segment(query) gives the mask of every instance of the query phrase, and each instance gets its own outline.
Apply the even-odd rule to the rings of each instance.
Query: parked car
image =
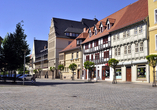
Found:
[[[33,75],[28,74],[24,74],[26,75],[23,75],[17,78],[20,80],[23,80],[24,77],[24,80],[31,80],[32,76]]]

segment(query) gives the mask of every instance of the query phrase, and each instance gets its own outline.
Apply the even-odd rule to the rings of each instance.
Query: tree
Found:
[[[111,58],[108,62],[109,66],[113,68],[114,70],[113,79],[112,84],[117,84],[116,77],[116,67],[119,62],[119,61],[113,58]]]
[[[77,65],[74,63],[73,63],[69,65],[69,69],[73,71],[72,78],[73,81],[74,79],[74,72],[77,68]]]
[[[94,62],[89,61],[85,61],[87,62],[84,62],[84,66],[86,70],[87,68],[89,70],[90,80],[91,82],[92,76],[92,70],[94,67]]]
[[[4,58],[4,62],[2,63],[6,66],[4,66],[7,71],[11,71],[11,72],[16,70],[21,67],[24,63],[24,51],[23,53],[22,49],[27,50],[26,52],[26,56],[30,54],[29,44],[28,46],[26,39],[27,35],[23,33],[25,32],[24,31],[21,25],[21,23],[18,23],[16,26],[15,32],[11,33],[8,33],[6,37],[4,39],[2,43],[2,49],[3,53],[2,51]],[[29,62],[29,57],[26,57],[26,63]],[[15,73],[14,82],[16,81],[16,72],[13,73]]]
[[[64,69],[64,65],[58,65],[58,70],[63,71]],[[62,79],[62,73],[60,71],[60,79]]]
[[[57,69],[54,67],[50,67],[50,71],[52,72],[52,79],[54,79],[54,71]]]
[[[147,56],[146,57],[147,61],[148,59],[149,65],[149,66],[153,67],[153,82],[152,86],[155,87],[156,86],[155,75],[155,67],[157,63],[157,55],[149,55]]]

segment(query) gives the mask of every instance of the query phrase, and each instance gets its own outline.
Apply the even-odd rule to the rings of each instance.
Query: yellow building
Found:
[[[82,54],[81,45],[80,45],[85,39],[88,35],[88,33],[85,33],[83,32],[64,49],[61,52],[60,50],[59,57],[59,64],[65,65],[63,66],[65,67],[64,70],[62,72],[62,79],[71,79],[73,73],[72,72],[69,68],[69,65],[73,63],[75,63],[77,65],[77,69],[74,72],[74,79],[81,79],[82,77]]]
[[[148,0],[148,6],[149,20],[149,54],[157,54],[157,0]],[[151,66],[150,69],[150,82],[153,82],[153,70]]]

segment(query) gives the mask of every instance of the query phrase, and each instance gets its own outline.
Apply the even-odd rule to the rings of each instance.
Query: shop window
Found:
[[[145,65],[141,66],[143,65],[137,67],[137,78],[146,78],[146,69]]]
[[[109,69],[105,71],[106,76],[104,77],[106,78],[110,78],[110,73]]]
[[[116,79],[122,79],[121,73],[121,69],[116,69]]]

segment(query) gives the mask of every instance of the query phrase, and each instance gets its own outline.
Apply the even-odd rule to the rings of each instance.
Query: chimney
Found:
[[[86,28],[87,27],[83,28],[83,32],[84,32],[88,29]]]

